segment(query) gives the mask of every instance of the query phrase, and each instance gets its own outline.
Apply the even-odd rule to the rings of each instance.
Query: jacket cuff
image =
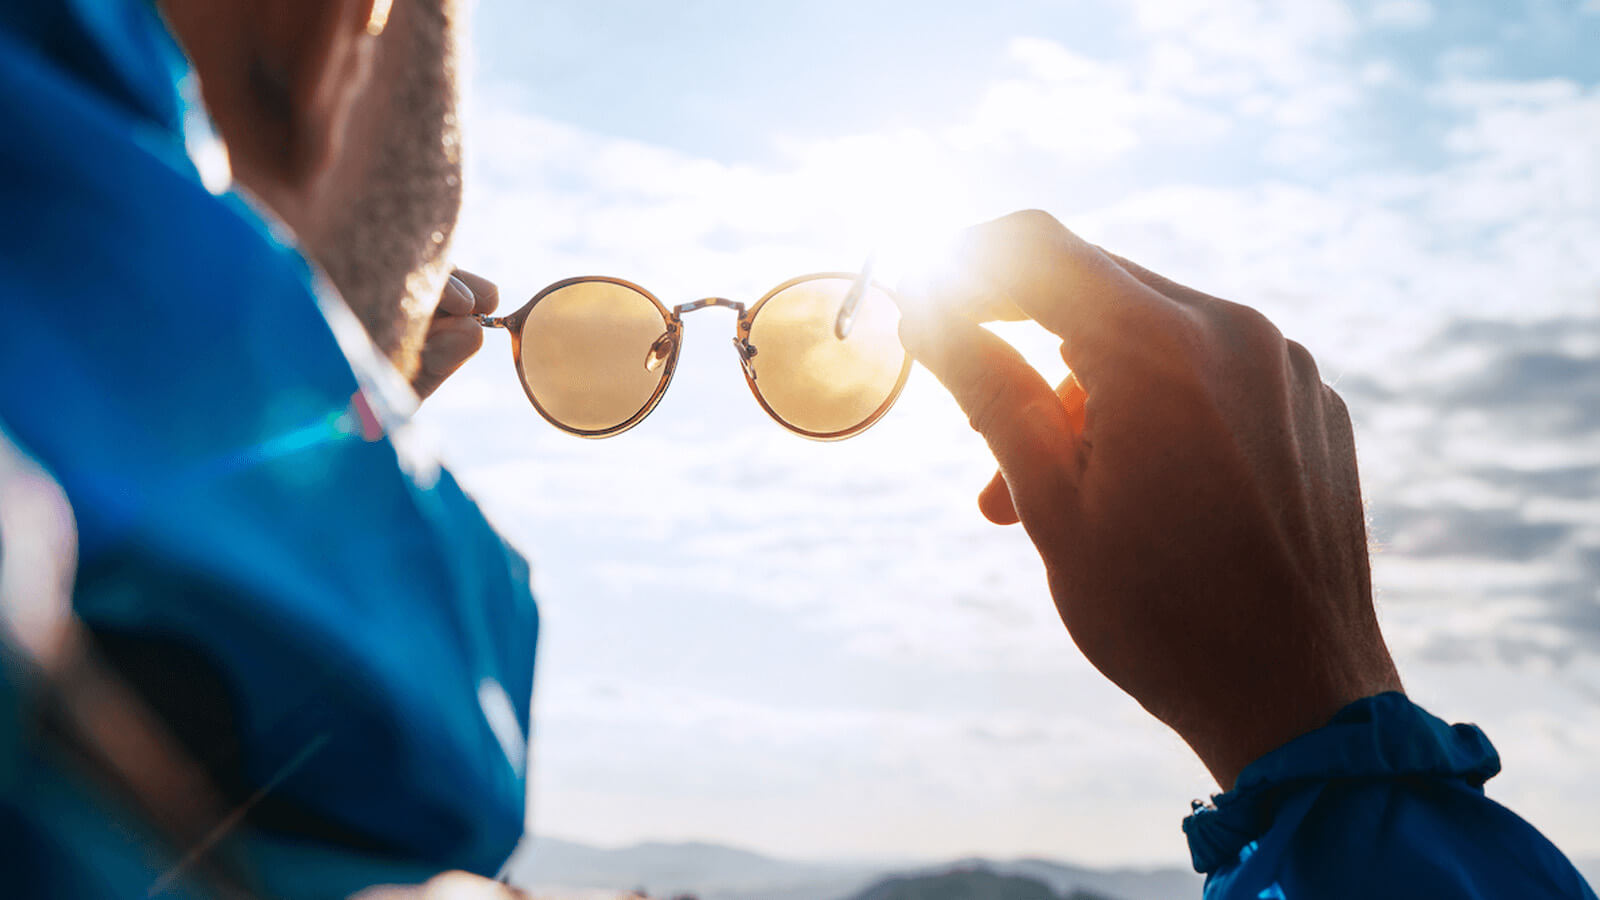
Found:
[[[1294,788],[1331,780],[1431,777],[1463,780],[1476,789],[1501,770],[1499,755],[1485,734],[1474,724],[1449,725],[1413,703],[1402,693],[1389,692],[1362,699],[1343,708],[1323,727],[1299,737],[1250,764],[1241,773],[1233,790],[1213,797],[1214,808],[1200,805],[1183,822],[1195,871],[1206,874],[1235,859],[1243,848],[1268,830],[1281,803]]]

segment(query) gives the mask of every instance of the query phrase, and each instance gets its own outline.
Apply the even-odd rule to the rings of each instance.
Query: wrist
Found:
[[[1253,762],[1299,737],[1323,727],[1341,710],[1355,702],[1387,692],[1404,693],[1403,685],[1386,651],[1380,660],[1376,660],[1358,676],[1330,683],[1292,677],[1309,673],[1277,673],[1259,678],[1253,690],[1238,690],[1215,700],[1204,713],[1167,721],[1196,753],[1224,791],[1233,789],[1242,770]]]

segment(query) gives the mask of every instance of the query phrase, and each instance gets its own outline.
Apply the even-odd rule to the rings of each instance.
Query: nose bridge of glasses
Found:
[[[740,315],[741,334],[746,333],[748,312],[745,304],[722,297],[708,297],[675,306],[672,310],[672,321],[679,322],[683,314],[710,307],[723,307],[731,309]],[[736,336],[732,339],[745,373],[752,382],[757,378],[752,360],[758,351],[745,337]],[[650,360],[655,358],[654,349]],[[664,339],[672,335],[663,335]],[[647,366],[654,367],[647,362]]]
[[[673,308],[673,315],[677,316],[690,312],[709,307],[726,307],[742,314],[745,310],[745,305],[739,302],[720,297],[709,297],[678,305]]]

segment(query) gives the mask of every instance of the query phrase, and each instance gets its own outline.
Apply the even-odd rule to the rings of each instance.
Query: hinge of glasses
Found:
[[[474,314],[474,318],[478,321],[480,325],[486,328],[507,328],[505,317],[495,317],[484,314]]]
[[[740,359],[744,371],[752,383],[758,379],[752,361],[757,354],[757,348],[746,340],[736,336],[732,340]]]

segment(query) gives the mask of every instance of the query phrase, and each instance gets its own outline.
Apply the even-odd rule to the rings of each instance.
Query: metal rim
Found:
[[[830,432],[818,432],[802,428],[786,420],[768,404],[748,372],[744,372],[746,382],[756,400],[771,418],[787,430],[813,440],[822,441],[842,440],[862,433],[883,418],[898,399],[909,377],[913,360],[902,346],[903,362],[896,383],[884,401],[863,421],[846,429]],[[768,301],[788,289],[809,281],[832,279],[855,280],[860,273],[836,272],[824,272],[800,276],[784,282],[772,289],[740,316],[738,324],[738,340],[748,341],[755,318]],[[898,299],[892,291],[875,281],[870,284],[898,304]]]

